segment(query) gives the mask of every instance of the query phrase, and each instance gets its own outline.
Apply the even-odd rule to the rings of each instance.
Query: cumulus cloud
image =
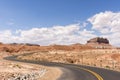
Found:
[[[120,12],[115,12],[108,11],[104,12],[101,12],[95,15],[88,19],[89,22],[94,26],[91,28],[99,31],[103,34],[105,34],[115,32],[119,32],[120,30]]]
[[[97,31],[101,33],[101,36],[106,37],[111,40],[109,41],[114,45],[120,45],[120,41],[119,43],[120,39],[120,12],[104,11],[106,12],[101,12],[97,14],[96,14],[87,20],[92,24],[92,29]]]
[[[87,39],[88,40],[90,38],[97,36],[93,34],[95,33],[91,31],[89,31],[85,29],[83,30],[79,28],[82,27],[78,24],[70,24],[72,25],[60,26],[55,26],[47,28],[43,27],[45,28],[34,28],[27,30],[18,30],[17,29],[16,34],[20,34],[15,36],[12,32],[12,31],[9,30],[0,32],[1,33],[0,36],[0,41],[8,43],[12,42],[27,43],[36,43],[42,45],[57,44],[69,44],[81,42],[79,43],[85,43]]]
[[[94,37],[98,36],[105,37],[109,39],[112,45],[119,45],[120,47],[120,16],[120,12],[104,11],[106,12],[101,12],[96,14],[89,18],[85,22],[77,24],[73,24],[62,26],[54,26],[50,27],[34,28],[27,30],[19,30],[13,31],[15,32],[9,30],[1,31],[0,32],[0,42],[11,43],[15,42],[18,43],[34,43],[42,45],[57,44],[65,44],[82,43],[86,43],[87,40]],[[93,25],[90,27],[89,23]],[[89,27],[88,29],[86,28]]]

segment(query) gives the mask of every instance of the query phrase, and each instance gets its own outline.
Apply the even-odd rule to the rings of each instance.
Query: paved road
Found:
[[[3,59],[9,60],[23,62],[31,63],[36,64],[41,64],[46,66],[59,67],[63,72],[63,73],[59,79],[57,80],[120,80],[120,72],[112,71],[113,70],[108,70],[100,68],[97,68],[85,66],[72,64],[67,64],[57,63],[43,62],[32,61],[28,61],[16,60],[15,57],[17,56],[12,57],[14,56],[5,58]]]

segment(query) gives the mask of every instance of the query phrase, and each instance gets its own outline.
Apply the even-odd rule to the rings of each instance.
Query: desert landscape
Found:
[[[0,0],[0,80],[120,80],[120,0]]]
[[[26,79],[31,80],[35,79],[40,80],[47,80],[50,78],[52,79],[50,80],[55,80],[60,77],[61,73],[62,74],[61,70],[56,67],[49,67],[41,65],[32,64],[13,61],[9,61],[4,59],[6,57],[18,55],[17,58],[19,60],[31,61],[35,61],[40,62],[40,61],[47,62],[53,62],[71,64],[75,64],[89,66],[103,68],[118,71],[120,71],[120,49],[109,44],[109,40],[108,40],[104,38],[97,37],[89,40],[88,40],[86,44],[82,44],[78,43],[69,45],[56,45],[42,46],[34,44],[19,44],[15,43],[9,44],[5,44],[1,43],[0,46],[0,79],[3,80],[18,80],[22,79],[22,78],[26,80]],[[26,54],[27,55],[22,55],[22,54]],[[53,75],[55,76],[57,77],[53,77]],[[31,53],[33,54],[28,54]]]
[[[33,47],[33,45],[31,46],[27,44],[28,45],[22,44],[2,44],[1,42],[0,47],[0,80],[47,80],[51,79],[52,80],[56,80],[59,76],[60,78],[61,72],[62,74],[61,70],[56,67],[52,68],[54,67],[49,67],[41,65],[26,63],[14,61],[5,60],[4,58],[7,57],[16,55],[21,54],[35,52],[39,50],[39,47],[35,45]]]

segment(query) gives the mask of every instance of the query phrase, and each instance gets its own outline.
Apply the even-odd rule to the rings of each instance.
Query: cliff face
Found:
[[[105,38],[97,37],[92,39],[91,39],[87,41],[87,43],[91,43],[104,44],[109,44],[109,40]]]
[[[109,44],[109,40],[107,38],[97,37],[95,38],[91,38],[93,39],[88,40],[86,45],[92,46],[94,48],[102,49],[115,48],[113,46]]]

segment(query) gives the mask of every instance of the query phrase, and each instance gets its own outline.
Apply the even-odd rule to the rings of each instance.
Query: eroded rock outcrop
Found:
[[[88,40],[86,45],[87,45],[91,46],[95,48],[102,49],[114,48],[111,44],[110,46],[109,40],[107,38],[97,37],[95,38],[91,38],[93,39]]]
[[[106,38],[97,37],[92,39],[91,39],[87,41],[87,43],[91,43],[104,44],[109,44],[109,40]]]

